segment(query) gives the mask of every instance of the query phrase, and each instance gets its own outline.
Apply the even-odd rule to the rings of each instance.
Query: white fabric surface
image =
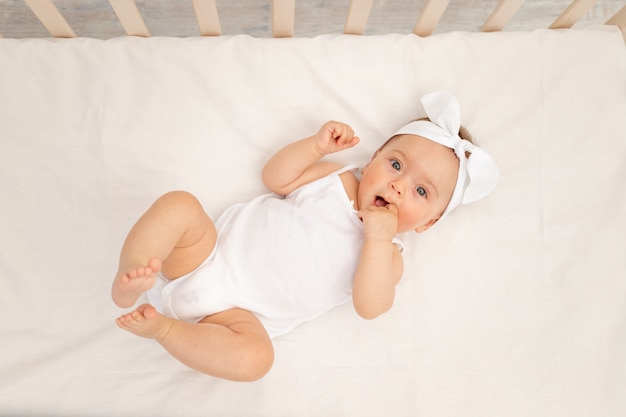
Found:
[[[626,116],[626,55],[621,34],[615,29],[593,30],[442,34],[423,39],[410,35],[363,37],[334,35],[308,39],[255,39],[250,37],[38,40],[0,40],[0,339],[0,415],[75,416],[309,416],[618,417],[626,415]],[[283,144],[314,133],[329,118],[351,123],[363,143],[334,160],[364,164],[381,141],[408,121],[422,115],[419,96],[438,89],[451,91],[461,100],[462,122],[499,165],[501,177],[495,192],[482,201],[461,207],[424,235],[406,235],[406,270],[392,311],[372,322],[359,319],[348,303],[276,340],[276,362],[270,374],[256,383],[236,383],[215,379],[185,368],[155,343],[118,330],[113,319],[122,312],[110,301],[110,287],[122,241],[134,221],[157,196],[174,188],[196,193],[214,217],[226,207],[264,192],[259,173],[264,161]]]

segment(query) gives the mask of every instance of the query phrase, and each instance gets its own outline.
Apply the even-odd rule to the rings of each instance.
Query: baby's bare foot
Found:
[[[172,325],[172,319],[169,319],[157,312],[155,308],[149,304],[143,304],[130,313],[121,316],[116,320],[116,324],[121,328],[141,337],[150,338],[160,340],[166,337]]]
[[[147,265],[120,271],[114,281],[112,289],[112,298],[116,305],[123,308],[131,307],[137,300],[141,294],[154,286],[157,276],[161,269],[162,264],[160,259],[154,257],[149,260]]]

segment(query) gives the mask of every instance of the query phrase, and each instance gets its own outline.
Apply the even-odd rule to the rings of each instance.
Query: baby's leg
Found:
[[[255,316],[246,310],[233,309],[207,317],[198,323],[187,323],[160,315],[151,305],[145,304],[134,311],[119,318],[116,323],[121,327],[143,337],[154,338],[172,355],[187,366],[213,376],[238,381],[252,381],[260,378],[266,374],[272,366],[274,355],[272,343],[263,326]]]
[[[120,307],[131,307],[143,292],[154,286],[157,274],[161,271],[170,278],[180,277],[196,269],[210,254],[214,248],[217,236],[215,226],[195,197],[185,192],[171,192],[159,198],[137,222],[128,234],[122,249],[118,272],[113,283],[112,292],[113,301]]]

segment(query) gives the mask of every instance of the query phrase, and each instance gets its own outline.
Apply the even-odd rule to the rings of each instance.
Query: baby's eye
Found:
[[[399,171],[401,168],[401,163],[396,160],[391,160],[391,164],[394,169]]]
[[[419,196],[425,197],[427,196],[427,192],[424,188],[420,186],[421,187],[417,187],[416,190]]]

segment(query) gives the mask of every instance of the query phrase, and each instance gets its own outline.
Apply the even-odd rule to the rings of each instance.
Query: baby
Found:
[[[460,136],[460,109],[457,99],[448,93],[436,92],[423,97],[422,102],[428,118],[407,124],[377,150],[358,178],[356,166],[343,167],[321,160],[323,156],[356,146],[360,140],[348,125],[330,120],[315,135],[287,145],[268,161],[262,172],[263,181],[272,192],[226,210],[214,224],[196,198],[186,192],[171,192],[159,198],[137,222],[128,234],[121,252],[119,269],[112,286],[112,299],[119,307],[128,308],[134,305],[142,293],[147,292],[152,304],[144,304],[117,319],[118,326],[137,335],[154,339],[185,365],[213,376],[240,381],[256,380],[265,375],[272,366],[274,355],[272,339],[350,299],[356,312],[366,319],[374,318],[390,309],[394,302],[395,288],[403,273],[402,245],[395,235],[408,231],[425,232],[460,204],[477,200],[492,191],[498,178],[498,171],[492,159],[482,150]]]

